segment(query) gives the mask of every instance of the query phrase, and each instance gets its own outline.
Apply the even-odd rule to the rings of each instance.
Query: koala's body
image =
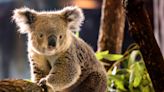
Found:
[[[84,18],[83,14],[80,8],[76,7],[67,7],[63,9],[58,11],[47,11],[40,12],[27,8],[22,8],[14,10],[13,18],[19,28],[19,33],[27,33],[28,37],[28,55],[31,67],[31,76],[33,81],[42,85],[46,85],[49,92],[105,92],[107,88],[107,78],[106,73],[104,68],[96,58],[92,49],[92,48],[79,38],[74,35],[72,31],[78,31],[82,22],[83,22]]]

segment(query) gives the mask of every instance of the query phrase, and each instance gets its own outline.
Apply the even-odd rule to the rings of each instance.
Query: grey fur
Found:
[[[34,10],[31,10],[27,8],[16,9],[13,16],[13,20],[16,22],[20,29],[20,33],[27,33],[28,35],[28,55],[30,62],[32,80],[37,83],[40,85],[50,92],[105,92],[107,89],[107,79],[106,72],[104,68],[96,58],[92,49],[92,48],[79,38],[74,35],[71,31],[78,31],[80,28],[80,26],[84,19],[84,17],[81,9],[77,7],[67,7],[63,9],[63,10],[55,12],[38,12]],[[51,35],[52,35],[56,37],[57,46],[50,50],[47,46],[47,38]],[[32,13],[34,14],[37,19],[36,21],[29,26],[30,25],[25,22],[27,22],[27,18],[24,14],[27,10]],[[44,33],[44,36],[42,38],[38,37],[39,33]],[[46,88],[47,85],[47,89]]]

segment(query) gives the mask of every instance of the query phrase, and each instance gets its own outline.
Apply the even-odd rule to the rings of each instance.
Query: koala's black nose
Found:
[[[48,46],[51,47],[55,47],[56,45],[56,37],[53,35],[52,35],[48,37]]]

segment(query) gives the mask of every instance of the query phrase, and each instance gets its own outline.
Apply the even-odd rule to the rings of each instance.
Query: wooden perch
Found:
[[[41,87],[34,83],[24,80],[20,79],[21,80],[1,80],[0,83],[0,92],[43,92]]]
[[[129,32],[136,42],[137,43],[139,44],[141,53],[142,53],[147,69],[153,84],[155,91],[156,92],[163,92],[164,90],[164,61],[160,50],[155,39],[152,28],[149,18],[148,14],[145,8],[142,0],[128,0],[126,3],[126,0],[123,1],[125,2],[124,4],[126,8],[126,12],[129,24]]]
[[[122,5],[122,0],[103,0],[102,11],[101,23],[100,28],[98,43],[98,51],[103,51],[107,50],[111,53],[121,53],[122,48],[122,44],[123,40],[124,30],[125,18],[124,9]],[[110,67],[113,63],[114,62],[112,62],[106,62],[110,64],[109,69]],[[104,60],[103,60],[104,62],[106,61]]]

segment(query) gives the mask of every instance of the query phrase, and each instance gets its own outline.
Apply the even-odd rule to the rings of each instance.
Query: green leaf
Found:
[[[141,82],[142,78],[142,76],[136,76],[134,79],[133,85],[134,87],[138,87]],[[136,74],[140,74],[138,73],[136,72]]]
[[[143,61],[142,56],[139,50],[136,50],[132,51],[129,57],[128,65],[129,67],[136,62],[138,62]],[[141,57],[141,60],[138,61],[136,60],[137,56]]]
[[[129,83],[129,87],[130,91],[133,91],[133,87],[134,75],[134,70],[131,70],[130,72]]]
[[[107,52],[100,53],[97,55],[100,55],[100,58],[106,59],[110,61],[116,61],[116,66],[113,66],[110,70],[109,68],[108,75],[109,73],[108,80],[108,86],[116,90],[116,92],[125,92],[123,91],[130,92],[154,92],[154,90],[152,84],[145,66],[141,52],[139,50],[135,50],[130,53],[132,54],[126,55],[124,58],[123,55],[116,54],[110,54]],[[121,62],[117,61],[117,60],[121,59],[122,60]],[[124,63],[126,63],[127,64],[123,66]],[[117,67],[117,69],[114,69],[114,67]],[[118,55],[118,57],[116,56]],[[121,69],[120,67],[121,65]]]
[[[96,52],[96,54],[95,54],[97,59],[99,60],[104,59],[106,59],[110,61],[115,61],[120,59],[124,56],[120,54],[109,54],[109,52],[107,51],[102,51],[100,52]]]
[[[124,82],[124,77],[122,76],[113,75],[109,75],[109,79],[113,80],[118,89],[123,90],[121,91],[126,91],[125,86],[124,88],[124,84],[123,80]]]
[[[108,51],[103,51],[99,52],[96,52],[95,55],[98,60],[100,60],[104,58],[103,55],[105,55],[109,53]]]
[[[141,89],[142,92],[153,92],[151,91],[149,86],[142,86]]]
[[[142,78],[142,77],[144,74],[144,70],[143,69],[139,64],[139,62],[136,62],[134,65],[133,70],[134,68],[134,80],[133,85],[134,87],[138,87],[141,82]]]
[[[134,63],[131,67],[130,66],[131,71],[129,83],[133,85],[133,87],[138,87],[140,85],[142,78],[144,75],[144,69],[141,67],[139,62]]]
[[[150,81],[149,80],[147,77],[150,77],[145,75],[147,74],[144,74],[142,82],[143,87],[144,86],[148,85],[152,82]],[[144,78],[145,77],[147,78]]]
[[[128,65],[129,67],[136,62],[135,61],[136,52],[133,51],[130,55],[129,58]]]
[[[125,75],[129,73],[130,71],[127,69],[118,69],[117,71],[117,75]]]
[[[120,54],[105,54],[107,55],[103,55],[103,58],[108,60],[111,61],[115,61],[120,59],[124,56]]]
[[[103,56],[98,54],[96,54],[96,58],[99,60],[102,60],[103,58]]]

